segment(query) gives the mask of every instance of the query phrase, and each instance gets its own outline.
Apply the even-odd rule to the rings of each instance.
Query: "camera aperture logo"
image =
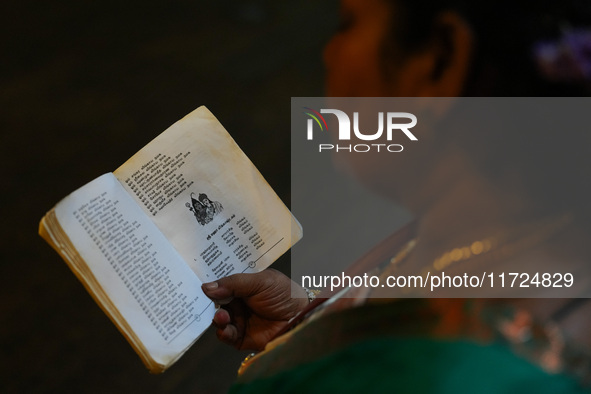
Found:
[[[307,140],[314,140],[314,129],[320,129],[321,132],[328,131],[328,126],[326,121],[322,114],[331,114],[335,116],[338,123],[338,143],[334,144],[318,144],[318,152],[329,151],[338,153],[342,151],[363,153],[368,152],[384,152],[397,153],[403,151],[403,145],[395,143],[383,143],[371,142],[382,138],[385,129],[386,137],[386,141],[391,142],[395,132],[401,132],[411,141],[418,141],[415,135],[409,130],[417,125],[417,118],[414,114],[406,112],[378,112],[378,128],[376,132],[366,134],[360,131],[359,122],[359,112],[353,112],[353,125],[349,116],[343,111],[336,109],[322,109],[318,112],[313,109],[308,107],[304,107],[305,111],[304,114],[308,115],[307,124]],[[358,139],[364,141],[369,143],[351,144],[341,143],[351,141],[351,129],[353,129],[354,136]],[[408,121],[405,123],[398,123],[404,119]]]

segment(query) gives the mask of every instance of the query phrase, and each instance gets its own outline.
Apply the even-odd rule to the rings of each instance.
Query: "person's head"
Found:
[[[324,57],[327,70],[327,95],[339,97],[439,97],[474,96],[520,97],[547,96],[587,96],[591,81],[591,2],[584,0],[541,1],[503,0],[492,2],[476,2],[472,0],[341,0],[341,27],[325,48]],[[402,189],[412,201],[415,187],[433,179],[433,170],[452,166],[449,161],[464,154],[469,165],[473,165],[494,183],[509,170],[528,180],[532,169],[539,174],[549,174],[548,166],[555,164],[543,160],[546,152],[553,151],[554,146],[531,146],[539,151],[534,153],[527,148],[532,135],[523,135],[513,151],[505,150],[500,156],[494,147],[479,147],[481,136],[473,132],[468,138],[457,138],[458,134],[446,136],[419,136],[421,154],[408,152],[379,158],[352,154],[348,164],[359,178],[380,192],[387,193],[394,188],[394,195]],[[586,155],[574,150],[568,161],[569,167],[590,168]],[[587,149],[587,135],[568,136],[561,139],[569,141],[573,149]],[[539,184],[526,184],[529,194],[539,194]],[[552,168],[557,180],[565,181],[560,175],[565,173]],[[561,187],[568,188],[574,185],[561,183]],[[544,181],[549,184],[556,180],[548,178]],[[491,168],[497,173],[486,173]],[[505,140],[516,138],[512,135]],[[569,160],[576,157],[578,162]]]
[[[341,23],[338,31],[326,47],[324,56],[327,69],[327,96],[374,97],[387,96],[410,97],[499,96],[588,96],[591,79],[591,2],[584,0],[537,1],[505,0],[490,2],[478,2],[471,0],[341,0]]]
[[[198,197],[199,201],[206,207],[210,207],[211,206],[211,202],[207,196],[206,194],[200,193]]]

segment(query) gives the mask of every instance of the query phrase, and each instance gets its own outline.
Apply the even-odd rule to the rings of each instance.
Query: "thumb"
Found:
[[[267,269],[258,273],[244,274],[236,274],[223,278],[217,280],[212,282],[202,284],[202,289],[207,296],[213,300],[221,304],[225,304],[229,302],[234,298],[245,298],[250,297],[259,293],[265,289],[269,284],[271,278]]]

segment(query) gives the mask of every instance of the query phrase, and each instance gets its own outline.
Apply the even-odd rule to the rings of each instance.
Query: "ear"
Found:
[[[441,13],[434,23],[431,38],[424,48],[408,55],[400,70],[398,85],[403,91],[401,96],[414,97],[457,97],[463,93],[470,68],[474,44],[472,30],[465,20],[458,14],[452,11]]]

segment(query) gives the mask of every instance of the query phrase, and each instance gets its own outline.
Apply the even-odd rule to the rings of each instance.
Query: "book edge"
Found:
[[[119,312],[114,303],[102,289],[102,287],[90,270],[83,272],[55,241],[49,228],[56,227],[63,239],[64,245],[71,250],[78,259],[80,263],[87,267],[87,263],[83,260],[77,250],[76,250],[55,216],[55,206],[42,218],[39,224],[39,234],[60,256],[66,263],[68,267],[82,284],[88,293],[103,312],[115,326],[128,342],[139,357],[150,373],[157,374],[162,373],[184,354],[184,353],[194,342],[180,353],[167,364],[159,364],[151,357],[147,349],[140,340],[125,319]],[[51,220],[51,225],[46,222]],[[107,308],[111,305],[111,309]]]

